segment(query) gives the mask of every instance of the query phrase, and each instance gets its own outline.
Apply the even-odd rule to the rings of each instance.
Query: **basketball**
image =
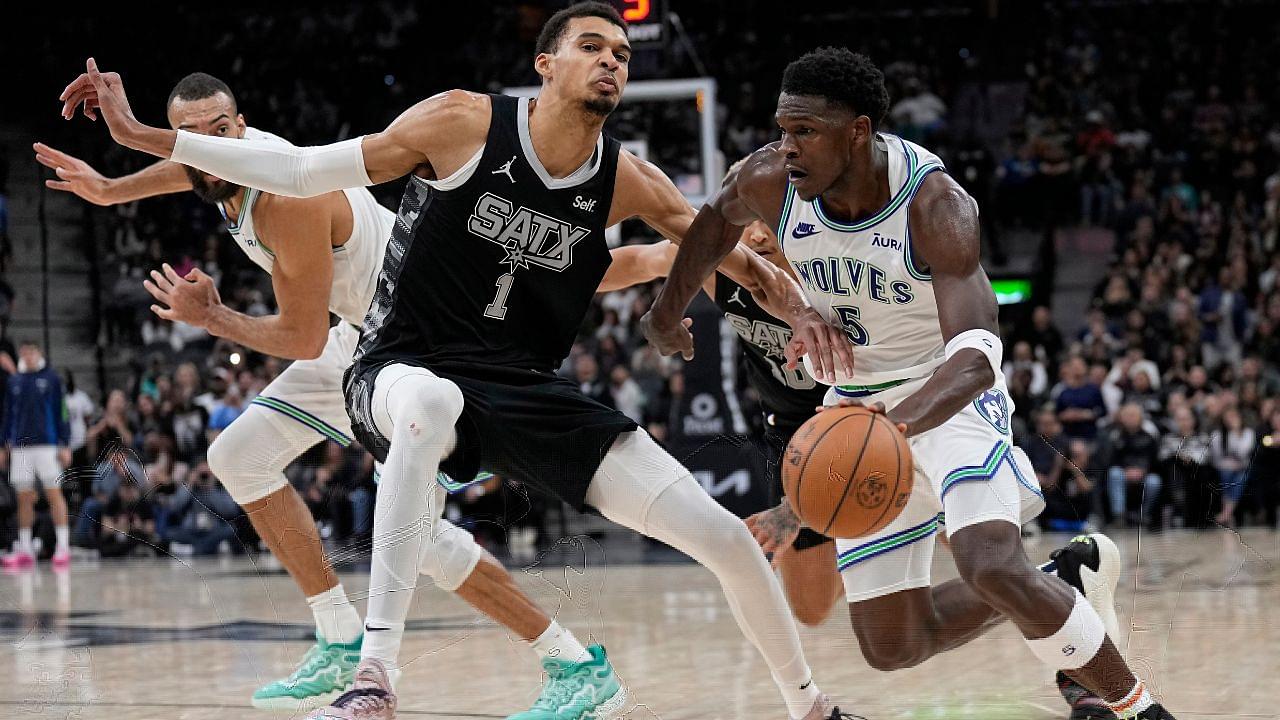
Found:
[[[796,513],[807,526],[825,535],[842,538],[862,537],[883,529],[898,516],[911,494],[913,483],[913,461],[907,440],[885,416],[862,407],[832,408],[816,415],[798,430],[788,445],[782,471],[784,491]]]

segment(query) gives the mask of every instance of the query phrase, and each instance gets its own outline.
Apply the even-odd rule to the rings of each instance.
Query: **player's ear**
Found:
[[[865,115],[858,115],[851,124],[852,132],[852,138],[855,145],[860,146],[865,143],[871,141],[874,135],[869,117]]]
[[[540,53],[535,57],[534,66],[535,70],[544,81],[551,79],[551,63],[552,55],[548,53]]]
[[[236,117],[237,133],[240,138],[244,137],[247,126],[244,116],[239,112]]]

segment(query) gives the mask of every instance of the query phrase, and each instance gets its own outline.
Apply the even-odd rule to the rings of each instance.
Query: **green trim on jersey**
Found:
[[[776,232],[780,246],[785,242],[785,230],[793,204],[795,193],[794,186],[789,182],[787,182],[786,197],[783,205],[782,212]]]
[[[923,281],[931,281],[931,273],[918,269],[914,262],[911,250],[910,231],[910,220],[908,216],[903,247],[905,264],[909,274],[915,279]],[[909,184],[913,186],[908,202],[912,201],[927,175],[935,171],[945,171],[945,167],[941,163],[931,162],[924,165],[917,169],[915,176],[909,180]]]
[[[821,197],[815,198],[812,204],[816,215],[823,224],[832,229],[842,232],[857,232],[869,229],[891,217],[913,193],[912,185],[916,172],[918,160],[916,153],[906,142],[898,138],[906,154],[908,164],[906,174],[907,180],[886,206],[869,219],[853,224],[845,224],[828,218],[822,208]]]
[[[293,405],[278,399],[259,395],[252,400],[250,404],[265,407],[285,415],[315,430],[322,435],[344,447],[349,446],[352,442],[351,438],[319,418]]]

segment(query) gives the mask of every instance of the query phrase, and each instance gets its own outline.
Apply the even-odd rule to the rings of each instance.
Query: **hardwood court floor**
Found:
[[[311,629],[308,610],[286,576],[239,557],[199,561],[164,560],[75,565],[69,574],[56,575],[44,567],[34,573],[0,576],[0,704],[8,717],[155,720],[272,717],[249,708],[248,697],[258,684],[287,672],[306,648]],[[1223,531],[1114,535],[1127,560],[1118,597],[1126,655],[1180,719],[1280,718],[1280,533],[1251,529],[1238,536]],[[522,586],[578,634],[604,641],[639,706],[626,717],[638,719],[782,718],[786,717],[764,664],[740,634],[710,573],[692,565],[609,565],[607,552],[587,548],[571,570],[553,561],[517,575]],[[801,631],[819,686],[841,699],[844,709],[873,718],[961,718],[1046,720],[1067,715],[1046,671],[1006,624],[967,646],[907,671],[879,674],[862,661],[843,609],[838,607],[824,627]],[[451,596],[429,586],[419,591],[405,643],[400,712],[404,718],[500,718],[528,706],[539,690],[540,674],[532,654]],[[1047,535],[1028,544],[1028,553],[1037,561],[1065,539]],[[368,582],[358,573],[343,576],[349,593],[363,597]],[[938,550],[934,577],[954,577],[949,554]]]

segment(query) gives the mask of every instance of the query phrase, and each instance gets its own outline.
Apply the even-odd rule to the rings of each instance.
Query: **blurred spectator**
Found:
[[[1054,531],[1077,532],[1084,530],[1091,511],[1091,499],[1093,485],[1068,459],[1070,444],[1053,410],[1043,410],[1037,414],[1035,432],[1023,446],[1035,470],[1039,483],[1045,494],[1046,508],[1039,521],[1044,529]]]
[[[581,392],[590,398],[610,407],[614,407],[614,401],[609,390],[609,385],[600,378],[599,366],[594,356],[584,353],[576,359],[574,367],[574,376]]]
[[[55,566],[70,562],[70,539],[67,505],[60,486],[61,471],[70,464],[71,454],[68,445],[70,432],[64,411],[62,383],[56,372],[48,366],[40,347],[32,341],[25,341],[19,347],[18,372],[7,379],[3,416],[4,439],[9,455],[9,481],[16,494],[19,536],[12,553],[3,558],[4,568],[21,569],[34,565],[33,527],[35,523],[36,483],[40,482],[56,534],[56,546],[52,556]]]
[[[645,398],[639,386],[630,376],[630,372],[626,365],[620,364],[614,366],[610,374],[610,386],[609,391],[619,411],[638,423],[643,421]]]
[[[136,440],[128,415],[128,402],[123,390],[112,390],[108,396],[107,402],[100,419],[87,429],[86,437],[90,454],[97,458],[105,448],[115,447],[132,448]]]
[[[103,558],[124,557],[141,548],[151,549],[156,548],[155,519],[154,509],[151,501],[142,495],[140,488],[131,478],[120,483],[104,510],[104,530],[98,546],[99,552]]]
[[[1157,438],[1143,428],[1143,412],[1138,404],[1127,404],[1119,410],[1117,424],[1108,431],[1100,451],[1106,471],[1109,506],[1114,522],[1147,525],[1152,519],[1152,512],[1159,502],[1162,480],[1156,472],[1158,459],[1159,443]],[[1140,515],[1128,510],[1127,498],[1130,487],[1136,487],[1141,489]]]
[[[89,461],[87,447],[88,420],[96,411],[96,405],[87,393],[77,386],[74,374],[70,371],[66,371],[66,389],[64,400],[70,432],[69,448],[72,452],[72,467],[86,466]]]
[[[163,539],[170,543],[174,554],[208,555],[217,553],[224,542],[230,543],[236,536],[234,521],[244,513],[212,474],[205,463],[201,463],[187,475],[186,492],[178,491],[167,509]],[[183,547],[173,547],[179,544]]]
[[[1198,311],[1202,326],[1202,350],[1206,366],[1213,368],[1221,362],[1239,363],[1241,358],[1242,342],[1245,335],[1245,325],[1246,303],[1230,270],[1224,267],[1218,275],[1218,280],[1207,287],[1201,292]]]
[[[244,412],[244,406],[240,386],[236,384],[228,384],[221,399],[215,406],[209,417],[208,428],[208,440],[211,445],[216,437]]]
[[[1021,369],[1026,369],[1031,375],[1027,388],[1028,393],[1032,396],[1041,396],[1048,388],[1048,375],[1044,364],[1034,356],[1030,343],[1025,340],[1020,340],[1014,344],[1011,358],[1004,363],[1002,371],[1007,383],[1011,382],[1015,372]]]
[[[1086,366],[1084,360],[1075,356],[1063,364],[1061,373],[1062,380],[1054,393],[1058,419],[1062,423],[1063,431],[1068,438],[1093,441],[1097,434],[1097,422],[1107,415],[1107,411],[1101,389],[1086,379]]]
[[[1181,407],[1173,413],[1173,424],[1169,431],[1162,436],[1159,454],[1163,476],[1167,480],[1168,494],[1171,502],[1170,517],[1176,512],[1178,524],[1190,527],[1204,527],[1208,517],[1208,512],[1216,486],[1216,472],[1209,464],[1209,436],[1200,430],[1195,414],[1189,408]]]
[[[1280,403],[1273,408],[1267,421],[1260,430],[1256,453],[1250,466],[1248,482],[1251,490],[1257,498],[1259,507],[1263,515],[1263,522],[1269,527],[1280,529],[1280,520],[1277,516],[1277,510],[1280,505]]]
[[[1253,455],[1256,437],[1253,429],[1244,425],[1240,412],[1234,408],[1228,408],[1223,412],[1220,426],[1211,433],[1209,444],[1213,464],[1219,475],[1222,494],[1222,510],[1214,520],[1225,527],[1235,527],[1235,510],[1244,491],[1249,465]]]

